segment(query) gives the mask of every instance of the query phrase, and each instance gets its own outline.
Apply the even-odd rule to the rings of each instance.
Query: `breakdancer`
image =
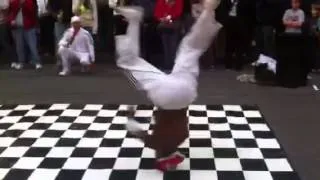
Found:
[[[117,66],[125,70],[137,88],[145,92],[147,96],[158,109],[154,114],[155,124],[152,134],[150,135],[139,127],[139,123],[132,118],[129,118],[127,128],[130,133],[143,141],[147,147],[154,149],[156,153],[156,160],[155,165],[157,169],[164,171],[173,169],[184,160],[184,156],[177,151],[179,146],[185,141],[188,136],[188,126],[187,109],[189,105],[193,103],[197,96],[197,91],[199,71],[199,58],[207,49],[222,26],[215,19],[215,11],[221,0],[205,0],[203,4],[204,9],[200,16],[195,23],[188,34],[184,37],[179,47],[173,70],[170,74],[166,74],[139,57],[139,29],[143,13],[140,7],[113,7],[116,11],[126,18],[128,25],[126,35],[121,35],[116,37],[116,48],[118,56],[117,61]]]

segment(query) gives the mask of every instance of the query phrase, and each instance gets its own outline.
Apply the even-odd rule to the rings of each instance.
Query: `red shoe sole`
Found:
[[[162,171],[166,171],[174,169],[181,163],[184,161],[184,157],[177,155],[174,156],[174,157],[161,161],[157,161],[155,165],[157,167],[155,168]]]

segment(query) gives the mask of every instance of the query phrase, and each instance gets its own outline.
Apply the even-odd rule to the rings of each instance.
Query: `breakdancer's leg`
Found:
[[[220,4],[220,0],[205,0],[203,5],[204,7],[203,11],[200,16],[197,20],[193,25],[189,32],[183,39],[180,45],[177,53],[177,57],[175,61],[175,65],[172,72],[172,75],[181,74],[188,74],[196,78],[199,74],[199,59],[201,56],[208,48],[211,44],[214,38],[218,33],[222,26],[219,22],[216,21],[215,16],[215,10],[218,6]]]
[[[143,15],[142,9],[138,7],[119,7],[114,9],[120,14],[124,16],[128,22],[127,30],[125,35],[116,36],[116,49],[118,57],[116,61],[118,67],[122,68],[126,72],[129,77],[140,90],[148,91],[153,82],[166,75],[161,71],[139,56],[140,48],[139,38],[140,34],[140,25]]]

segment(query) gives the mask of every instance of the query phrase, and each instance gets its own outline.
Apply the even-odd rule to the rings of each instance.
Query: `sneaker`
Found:
[[[59,74],[59,76],[66,76],[70,74],[70,73],[65,71],[61,71]]]
[[[40,64],[36,64],[35,66],[36,70],[38,70],[42,69],[43,66]]]
[[[167,171],[176,169],[177,166],[184,161],[185,157],[184,155],[179,152],[176,152],[167,157],[158,159],[156,162],[155,166],[156,168],[157,169],[161,171]]]
[[[12,63],[11,66],[11,68],[18,70],[21,70],[23,67],[24,66],[20,63]]]

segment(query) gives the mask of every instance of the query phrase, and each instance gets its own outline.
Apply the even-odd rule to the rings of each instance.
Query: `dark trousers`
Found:
[[[226,28],[226,51],[225,62],[226,68],[232,68],[241,69],[243,66],[245,62],[245,55],[250,45],[250,37],[248,34],[248,24],[244,22],[240,19],[236,17],[229,17],[229,18],[225,26]]]
[[[55,53],[55,44],[54,25],[55,21],[54,18],[51,16],[48,15],[40,17],[39,21],[40,27],[40,40],[39,44],[40,46],[39,51],[40,49],[41,53],[48,53],[52,55],[56,54]]]
[[[7,59],[13,58],[11,56],[12,53],[13,55],[12,46],[10,44],[10,40],[9,29],[7,25],[5,24],[0,24],[0,54],[3,58],[3,54]]]
[[[256,29],[256,44],[259,54],[263,54],[270,57],[275,58],[275,48],[274,50],[275,44],[275,28],[272,26],[263,25],[259,25]]]
[[[164,56],[163,68],[168,69],[172,69],[174,64],[175,59],[180,37],[180,31],[177,29],[167,32],[165,31],[163,32],[161,32],[161,37],[163,46]]]

